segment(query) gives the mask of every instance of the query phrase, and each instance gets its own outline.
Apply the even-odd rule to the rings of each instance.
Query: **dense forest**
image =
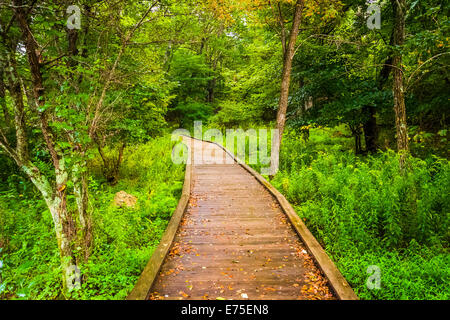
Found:
[[[172,131],[181,128],[192,130],[195,121],[202,121],[203,129],[278,129],[280,134],[272,148],[279,148],[279,171],[266,178],[286,197],[361,299],[449,299],[450,181],[449,144],[450,26],[448,2],[435,0],[385,0],[368,2],[361,0],[157,0],[143,1],[41,0],[0,0],[0,299],[124,299],[128,295],[161,238],[181,195],[185,166],[172,162]],[[382,275],[380,289],[367,288],[368,266],[378,266]],[[117,194],[123,190],[133,202],[129,205],[117,204]]]

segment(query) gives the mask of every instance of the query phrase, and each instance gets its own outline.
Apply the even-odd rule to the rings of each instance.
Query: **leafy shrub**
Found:
[[[251,105],[245,104],[241,102],[229,101],[224,101],[219,104],[220,109],[218,113],[211,118],[211,127],[224,128],[228,129],[240,127],[245,129],[249,127],[255,123],[256,119],[261,119],[262,115],[262,110]]]
[[[201,121],[207,123],[209,119],[214,113],[213,107],[209,104],[198,102],[182,102],[175,107],[171,110],[171,114],[176,117],[179,121],[181,127],[187,128],[193,126],[194,121]]]
[[[189,99],[196,101],[202,101],[206,98],[208,85],[213,78],[213,71],[207,62],[205,55],[199,55],[195,52],[187,48],[179,48],[174,53],[170,71],[170,77],[171,81],[178,85],[173,90],[173,94],[177,95],[177,102],[183,102]]]

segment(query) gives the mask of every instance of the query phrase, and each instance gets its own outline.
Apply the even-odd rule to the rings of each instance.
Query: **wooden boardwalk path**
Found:
[[[171,247],[150,290],[149,299],[301,299],[336,299],[326,277],[322,274],[275,199],[259,181],[241,166],[235,162],[218,146],[204,142],[196,142],[193,149],[194,161],[208,148],[207,154],[212,155],[201,163],[192,164],[191,191],[186,211],[179,226]]]

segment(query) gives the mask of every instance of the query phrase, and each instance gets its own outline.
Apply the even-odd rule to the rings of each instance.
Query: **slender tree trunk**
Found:
[[[119,149],[119,153],[113,169],[114,175],[115,183],[117,183],[119,179],[120,167],[121,164],[123,160],[123,155],[126,145],[125,141],[124,143],[123,141]]]
[[[361,132],[359,129],[355,134],[355,154],[357,155],[362,153],[361,138]]]
[[[393,56],[393,84],[394,106],[396,124],[397,144],[398,152],[401,153],[400,160],[400,167],[403,168],[405,163],[406,154],[409,150],[409,146],[407,126],[406,109],[405,105],[402,60],[402,54],[399,52],[395,52]],[[403,46],[405,38],[405,26],[406,4],[406,0],[392,0],[395,18],[394,33],[394,44],[397,48]]]
[[[207,101],[210,103],[214,103],[215,99],[215,90],[217,79],[215,75],[212,80],[210,80],[208,87],[208,97]]]
[[[286,115],[289,101],[289,91],[292,68],[292,63],[294,56],[296,47],[296,43],[298,36],[301,23],[304,4],[303,0],[296,0],[295,9],[292,26],[289,36],[289,42],[285,45],[285,39],[281,39],[285,48],[280,96],[277,118],[276,128],[278,131],[278,139],[272,139],[271,162],[271,175],[274,175],[278,170],[279,153],[286,122]]]
[[[368,120],[364,124],[364,130],[366,145],[366,152],[376,152],[379,148],[378,141],[379,133],[376,116],[376,108],[373,106],[367,106],[363,109],[368,115]],[[377,84],[378,90],[382,91],[385,84],[389,77],[390,73],[392,69],[392,57],[389,56],[386,60],[378,76],[377,80]],[[393,38],[394,34],[392,32],[390,43],[390,45],[393,45]]]
[[[363,127],[366,147],[366,151],[373,153],[378,150],[378,130],[376,118],[376,111],[375,107],[371,106],[364,106],[363,111],[367,114],[368,118],[366,122],[364,122]]]
[[[120,166],[123,160],[123,153],[127,143],[123,142],[120,147],[118,155],[116,160],[113,155],[112,158],[108,158],[103,151],[103,147],[101,143],[97,137],[95,139],[97,146],[98,151],[103,162],[103,174],[106,180],[112,185],[116,185],[119,179]]]
[[[78,35],[78,30],[74,29],[68,29],[67,33],[68,39],[68,54],[69,52],[68,67],[70,68],[74,68],[77,64],[76,60],[74,58],[79,53],[77,45]]]
[[[379,148],[378,141],[379,133],[376,116],[376,107],[369,105],[362,110],[368,115],[367,121],[363,125],[364,132],[367,152],[376,152]],[[378,90],[382,90],[385,83],[388,79],[391,71],[392,57],[389,56],[386,60],[376,80],[377,84]],[[394,29],[391,35],[389,45],[392,46],[394,39]]]
[[[4,71],[3,66],[0,66],[0,107],[2,110],[5,126],[9,129],[11,125],[11,117],[9,112],[7,108],[6,99],[6,85],[4,81]]]
[[[16,147],[17,157],[23,161],[28,161],[28,145],[26,132],[25,115],[25,108],[21,84],[21,80],[17,72],[17,68],[14,52],[7,52],[7,60],[8,64],[7,69],[6,76],[8,83],[8,90],[10,93],[10,95],[14,102],[14,123],[16,135]]]
[[[44,93],[44,85],[41,70],[41,66],[38,55],[39,47],[32,33],[28,23],[26,14],[21,1],[14,1],[16,17],[21,30],[29,64],[32,81],[34,104],[39,116],[42,134],[51,157],[55,170],[56,186],[52,188],[48,180],[39,171],[36,167],[32,165],[24,155],[18,157],[19,161],[19,165],[26,173],[41,193],[47,204],[53,218],[61,260],[61,264],[63,272],[63,283],[64,291],[70,291],[78,287],[80,281],[80,277],[73,247],[77,232],[76,224],[72,216],[67,207],[67,201],[66,190],[68,179],[68,175],[64,157],[58,153],[55,147],[55,140],[48,123],[47,112],[42,110],[45,104]],[[23,122],[21,131],[25,128]],[[20,94],[23,94],[20,86]],[[21,106],[16,105],[16,109]]]
[[[350,131],[351,131],[355,141],[355,155],[358,155],[362,153],[361,132],[361,125],[359,124],[355,126],[351,125],[349,125]]]
[[[92,230],[92,218],[91,213],[88,209],[89,196],[88,192],[87,173],[87,165],[85,155],[85,148],[78,143],[77,149],[74,153],[77,160],[72,167],[72,176],[73,188],[78,215],[77,224],[78,233],[77,236],[77,241],[78,247],[82,248],[82,256],[84,263],[88,261],[93,243]],[[67,33],[68,39],[68,54],[69,58],[68,63],[68,67],[73,70],[79,64],[75,58],[79,53],[77,42],[79,37],[78,30],[74,29],[68,29]],[[77,94],[79,90],[78,86],[81,82],[81,78],[76,79],[75,75],[70,73],[69,78]],[[85,42],[89,28],[89,24],[86,23],[86,26],[84,30]],[[73,105],[70,107],[76,110],[76,106]],[[85,9],[89,11],[90,8],[85,6]],[[82,53],[87,54],[87,51],[82,51]],[[73,142],[73,137],[70,137]]]
[[[280,97],[279,106],[277,116],[277,128],[279,131],[279,139],[281,144],[281,142],[285,126],[287,108],[288,104],[290,81],[292,69],[292,62],[294,57],[296,42],[299,32],[302,17],[303,7],[303,0],[297,0],[296,5],[293,24],[291,30],[289,40],[284,57],[282,79]]]
[[[72,179],[74,187],[73,187],[78,213],[78,223],[79,227],[78,234],[78,241],[79,245],[83,250],[83,259],[85,263],[89,258],[93,243],[92,230],[92,217],[90,212],[88,209],[88,193],[87,172],[83,169],[87,167],[85,161],[82,159],[82,164],[75,164],[72,169]]]
[[[219,58],[215,59],[212,59],[212,65],[211,65],[213,72],[212,76],[214,77],[208,82],[208,86],[207,90],[208,92],[207,101],[210,103],[214,103],[215,99],[215,89],[217,80],[216,73],[217,66]]]
[[[313,108],[314,104],[314,101],[312,96],[310,96],[306,102],[302,105],[302,117],[309,109]],[[302,129],[302,136],[305,142],[308,142],[310,137],[310,130],[308,126],[306,129]],[[300,85],[301,87],[303,86],[303,82],[302,80]]]
[[[209,81],[208,86],[208,90],[207,88],[208,94],[207,101],[210,103],[214,103],[215,99],[215,95],[216,89],[217,79],[216,72],[219,62],[223,53],[219,52],[217,57],[215,59],[214,56],[214,50],[211,54],[211,59],[210,57],[211,64],[211,68],[213,71],[213,75],[212,73],[213,78]],[[223,35],[224,31],[224,26],[222,25],[221,24],[217,33],[217,38],[219,38]],[[204,45],[204,43],[202,43],[202,48]]]

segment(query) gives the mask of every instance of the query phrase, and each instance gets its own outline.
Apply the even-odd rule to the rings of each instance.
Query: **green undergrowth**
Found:
[[[80,267],[85,280],[80,290],[71,294],[68,298],[75,299],[124,299],[131,290],[161,238],[180,197],[184,178],[184,166],[172,164],[171,153],[173,144],[170,140],[170,135],[139,145],[126,148],[118,185],[109,186],[102,177],[100,159],[94,159],[90,166],[91,170],[89,183],[90,195],[90,205],[93,215],[94,246],[88,262]],[[0,251],[1,271],[0,299],[57,299],[62,298],[60,261],[51,217],[44,203],[34,189],[25,179],[19,175],[10,179],[10,186],[0,193]],[[119,208],[113,204],[115,195],[118,191],[124,191],[138,198],[137,204],[132,208]]]
[[[426,159],[409,158],[407,170],[400,172],[398,155],[394,151],[381,152],[375,155],[357,157],[349,147],[350,139],[340,138],[339,131],[327,129],[312,129],[310,141],[304,142],[295,132],[288,132],[284,138],[280,159],[280,171],[270,183],[283,193],[327,252],[361,299],[448,299],[450,295],[448,284],[450,272],[450,257],[448,247],[450,236],[450,205],[448,198],[450,191],[450,165],[448,161],[434,156]],[[372,274],[366,272],[369,266],[379,266],[382,288],[369,290],[366,283]]]

